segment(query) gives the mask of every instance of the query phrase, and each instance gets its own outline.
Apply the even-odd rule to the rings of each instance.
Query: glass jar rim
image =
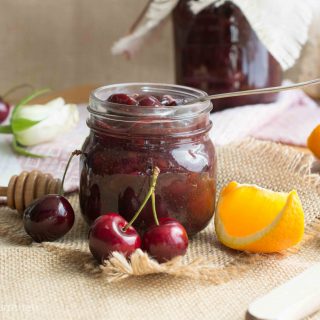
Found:
[[[131,83],[127,83],[113,84],[100,87],[92,91],[90,95],[88,109],[90,113],[102,117],[112,118],[115,120],[135,121],[135,119],[142,117],[155,117],[159,119],[167,118],[172,119],[179,119],[193,117],[202,113],[206,113],[211,111],[212,105],[210,101],[198,102],[193,104],[189,104],[173,106],[152,107],[148,106],[136,106],[124,105],[107,101],[108,97],[112,94],[117,93],[137,93],[141,94],[146,93],[177,96],[185,98],[198,98],[207,96],[208,94],[201,90],[191,87],[172,84],[140,82],[133,82]]]

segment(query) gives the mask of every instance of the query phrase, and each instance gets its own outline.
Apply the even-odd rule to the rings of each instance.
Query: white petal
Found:
[[[192,0],[188,3],[191,10],[194,14],[197,14],[204,9],[209,6],[213,4],[222,5],[227,0]]]
[[[79,113],[76,104],[67,104],[62,107],[56,108],[51,108],[56,110],[50,113],[47,118],[46,118],[37,124],[26,130],[18,132],[15,135],[18,142],[26,146],[32,146],[41,143],[49,141],[54,139],[61,134],[71,129],[75,126],[79,119]]]
[[[65,102],[63,98],[60,97],[50,101],[46,104],[40,105],[27,105],[20,107],[17,111],[15,115],[15,118],[26,118],[31,120],[40,121],[46,118],[55,113],[60,112],[61,109],[65,106]]]

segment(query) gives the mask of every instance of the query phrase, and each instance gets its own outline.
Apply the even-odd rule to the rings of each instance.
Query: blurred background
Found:
[[[171,83],[175,81],[172,22],[167,23],[153,43],[144,46],[137,56],[130,60],[122,56],[113,56],[110,51],[112,44],[127,33],[128,29],[147,3],[147,0],[90,0],[47,1],[39,0],[1,0],[0,21],[0,68],[1,72],[0,83],[0,93],[20,83],[29,83],[37,87],[49,87],[54,90],[59,90],[79,85],[90,84],[94,85],[133,81],[167,82]],[[284,76],[296,80],[308,79],[320,73],[320,19],[315,19],[308,45],[304,48],[302,56],[296,66]],[[313,96],[319,96],[319,89],[312,88],[311,92]]]
[[[174,74],[171,23],[167,24],[157,41],[143,50],[131,62],[122,56],[112,56],[110,50],[112,45],[117,39],[126,34],[130,26],[146,4],[147,0],[67,0],[46,1],[40,0],[1,0],[0,21],[0,92],[8,89],[17,84],[26,82],[38,87],[48,87],[57,90],[77,85],[89,84],[103,84],[132,81],[174,82]]]

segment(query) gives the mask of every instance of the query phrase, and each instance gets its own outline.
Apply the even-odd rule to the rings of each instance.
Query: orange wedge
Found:
[[[219,199],[215,216],[215,228],[218,239],[226,246],[234,249],[252,252],[268,253],[281,251],[295,245],[301,241],[304,233],[304,214],[300,199],[296,191],[294,190],[288,193],[276,192],[253,185],[239,184],[233,181],[228,184],[222,191]]]
[[[312,151],[315,156],[320,159],[320,125],[318,125],[311,133],[308,138],[307,143],[308,148]]]

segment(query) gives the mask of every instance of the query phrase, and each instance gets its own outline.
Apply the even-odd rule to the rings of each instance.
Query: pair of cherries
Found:
[[[188,237],[184,228],[177,220],[170,218],[165,218],[159,219],[159,224],[152,225],[143,235],[142,239],[134,227],[131,226],[127,228],[128,223],[123,217],[116,213],[108,213],[95,220],[90,230],[89,237],[89,248],[94,257],[101,263],[109,257],[112,252],[117,251],[121,253],[128,258],[136,249],[141,248],[148,253],[160,263],[168,261],[177,256],[181,256],[185,254],[188,246]]]
[[[89,233],[89,248],[94,257],[101,263],[110,256],[112,252],[117,251],[122,253],[128,258],[136,249],[141,248],[147,252],[160,263],[168,261],[177,256],[181,256],[185,254],[188,247],[188,238],[186,230],[177,220],[167,217],[158,219],[156,211],[155,190],[156,182],[160,171],[156,166],[153,171],[151,185],[149,191],[140,207],[130,222],[127,222],[122,216],[117,213],[108,213],[97,218],[91,227]],[[139,234],[132,225],[146,205],[150,198],[152,202],[152,212],[155,222],[147,230],[141,238]]]

